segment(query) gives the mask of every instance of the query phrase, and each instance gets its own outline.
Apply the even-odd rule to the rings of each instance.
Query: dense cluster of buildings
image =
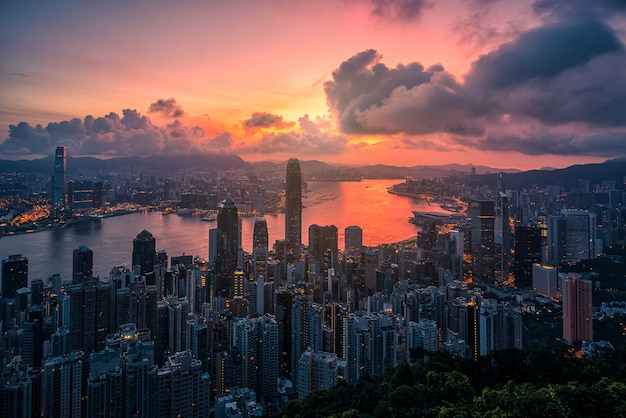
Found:
[[[276,412],[286,400],[301,397],[314,390],[331,387],[342,381],[355,385],[363,376],[382,374],[399,363],[410,361],[413,350],[440,351],[475,359],[497,349],[522,346],[522,296],[536,292],[563,302],[563,338],[570,343],[592,340],[591,282],[574,274],[558,276],[558,264],[596,257],[602,247],[592,211],[564,209],[543,217],[528,195],[514,195],[501,189],[490,197],[469,200],[467,219],[449,226],[444,219],[426,219],[414,245],[392,245],[364,248],[360,226],[346,227],[344,249],[340,250],[336,225],[309,225],[309,245],[302,242],[302,176],[298,160],[288,160],[285,185],[285,237],[270,245],[266,223],[261,217],[255,222],[252,254],[243,252],[239,210],[233,199],[224,199],[219,205],[216,228],[209,230],[209,260],[157,252],[156,239],[149,231],[142,231],[133,239],[132,268],[115,267],[107,277],[93,277],[93,252],[83,245],[74,250],[72,281],[56,276],[28,281],[28,259],[15,254],[2,261],[0,358],[3,368],[0,389],[0,411],[7,416],[207,416],[212,410],[216,417],[255,416]],[[65,191],[63,155],[57,151],[53,180],[53,204],[62,207]],[[492,296],[495,288],[513,291],[507,299]]]

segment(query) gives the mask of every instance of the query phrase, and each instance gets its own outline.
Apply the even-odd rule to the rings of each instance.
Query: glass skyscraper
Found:
[[[55,152],[54,167],[52,182],[52,203],[54,208],[62,207],[65,205],[67,192],[66,187],[66,151],[64,146],[57,147]]]
[[[285,213],[285,239],[291,249],[299,249],[301,245],[302,225],[302,178],[299,161],[293,158],[288,161],[286,172],[286,190]]]

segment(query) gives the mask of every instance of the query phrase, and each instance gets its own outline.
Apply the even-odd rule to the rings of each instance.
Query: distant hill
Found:
[[[136,167],[160,171],[176,171],[182,169],[204,171],[219,171],[231,169],[247,169],[251,165],[235,154],[201,154],[197,155],[159,155],[147,157],[127,157],[106,159],[101,159],[90,157],[67,157],[67,171],[71,174],[84,170],[102,171]],[[54,160],[51,156],[35,160],[0,160],[1,171],[9,172],[32,173],[52,173]]]
[[[503,182],[505,186],[513,188],[528,187],[535,185],[542,187],[549,185],[558,185],[568,190],[576,187],[579,179],[589,180],[590,185],[599,184],[604,180],[615,181],[618,188],[622,188],[626,174],[626,161],[622,160],[613,160],[597,164],[576,165],[561,169],[539,170],[534,170],[516,173],[508,173],[503,175]],[[498,174],[476,175],[470,182],[475,185],[484,184],[494,186],[497,182]]]

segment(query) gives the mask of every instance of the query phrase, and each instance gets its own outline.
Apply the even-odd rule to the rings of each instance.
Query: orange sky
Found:
[[[442,0],[244,1],[149,1],[125,2],[117,0],[95,5],[69,1],[32,5],[1,3],[0,8],[0,50],[4,51],[0,72],[0,157],[17,159],[49,154],[55,145],[66,145],[71,155],[143,155],[160,152],[235,152],[247,160],[282,160],[290,156],[351,164],[378,163],[401,165],[463,163],[522,168],[558,167],[624,156],[625,120],[618,110],[626,101],[623,72],[612,70],[624,64],[622,10],[610,10],[610,1],[600,1],[585,15],[584,2],[519,2],[507,0]],[[597,32],[596,43],[561,57],[560,52],[586,43],[574,34]],[[607,89],[602,80],[610,80],[615,88]],[[568,60],[567,55],[581,55],[575,60]]]

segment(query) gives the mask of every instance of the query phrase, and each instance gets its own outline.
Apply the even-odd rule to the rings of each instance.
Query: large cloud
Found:
[[[373,50],[363,51],[342,63],[325,86],[328,105],[336,115],[341,131],[352,134],[378,134],[401,133],[415,135],[443,133],[457,137],[457,143],[482,149],[515,150],[530,154],[542,143],[542,151],[562,154],[581,153],[604,155],[613,151],[623,153],[623,147],[615,147],[626,131],[626,56],[623,45],[610,27],[602,21],[593,19],[561,20],[523,33],[514,41],[505,44],[474,61],[462,84],[438,65],[426,69],[416,62],[390,69],[380,62],[382,56]],[[593,137],[597,140],[598,147],[589,146]],[[532,130],[520,131],[527,126],[534,126]]]
[[[86,116],[82,121],[77,118],[66,121],[48,123],[45,128],[40,125],[32,126],[26,121],[10,126],[9,135],[0,145],[0,153],[20,155],[35,154],[51,154],[56,146],[66,146],[69,154],[76,155],[141,156],[157,154],[162,152],[177,153],[208,152],[229,152],[232,142],[225,141],[221,135],[215,138],[206,138],[203,130],[198,127],[188,127],[178,120],[161,127],[154,125],[148,117],[132,109],[124,109],[122,115],[112,112],[102,117]]]

